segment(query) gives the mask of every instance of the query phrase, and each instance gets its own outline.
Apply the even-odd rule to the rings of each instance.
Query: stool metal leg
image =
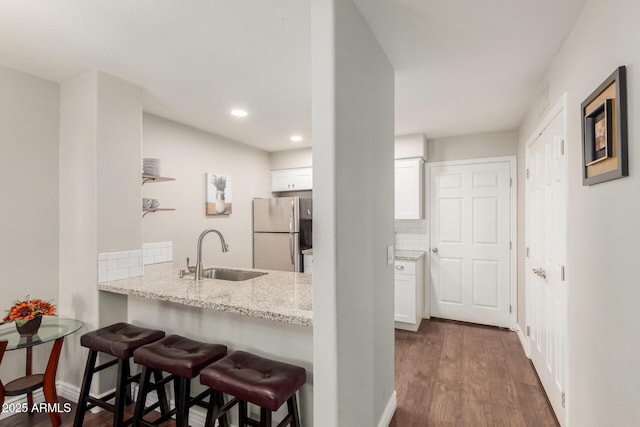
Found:
[[[140,423],[144,416],[144,411],[145,407],[149,381],[151,372],[147,366],[143,366],[141,374],[138,392],[134,414],[133,419],[132,427],[138,427]]]
[[[188,427],[188,419],[189,411],[188,404],[190,392],[190,379],[180,377],[176,377],[174,381],[176,408],[176,427]]]
[[[165,384],[156,387],[157,396],[160,403],[160,407],[161,415],[165,415],[169,410],[169,406],[165,388]],[[153,370],[155,384],[159,384],[163,379],[161,371]]]
[[[260,425],[263,427],[272,427],[272,413],[270,410],[261,407],[260,410]]]
[[[292,415],[291,427],[300,427],[300,421],[297,402],[296,394],[294,393],[287,401],[288,411],[290,412],[288,413]]]
[[[240,399],[239,404],[239,427],[245,427],[247,424],[247,402]]]
[[[93,371],[95,366],[97,355],[97,351],[90,350],[88,356],[78,403],[74,420],[74,427],[80,427],[83,425],[87,402],[87,398],[89,394],[93,375]]]
[[[125,405],[129,405],[134,402],[133,401],[132,397],[131,384],[128,380],[130,376],[130,364],[128,359],[123,365],[124,373],[123,372],[124,378],[128,379],[127,380],[126,382],[125,399]]]
[[[127,383],[128,377],[126,376],[128,369],[125,368],[125,364],[129,364],[128,360],[118,359],[118,373],[116,385],[116,389],[113,424],[114,427],[122,427],[124,424],[123,420],[124,418],[124,412],[126,397],[126,392],[125,387]]]

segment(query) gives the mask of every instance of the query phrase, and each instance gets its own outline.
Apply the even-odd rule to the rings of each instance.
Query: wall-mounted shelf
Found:
[[[174,178],[158,176],[148,175],[143,174],[142,177],[142,185],[143,185],[148,182],[158,182],[173,181],[176,179]]]
[[[144,213],[142,216],[144,217],[146,214],[155,212],[160,211],[175,211],[175,208],[144,208],[142,209]]]
[[[148,182],[161,182],[174,181],[175,178],[166,177],[150,175],[142,174],[142,185]],[[175,208],[143,208],[143,213],[142,217],[150,213],[161,211],[175,211]]]

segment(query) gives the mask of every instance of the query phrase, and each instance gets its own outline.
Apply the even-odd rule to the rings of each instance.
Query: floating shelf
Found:
[[[148,182],[158,182],[173,181],[176,179],[174,178],[167,177],[148,175],[142,174],[142,185],[143,185]]]

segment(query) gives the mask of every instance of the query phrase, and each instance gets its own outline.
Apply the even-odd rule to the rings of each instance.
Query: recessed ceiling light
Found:
[[[248,112],[246,110],[240,109],[234,109],[231,111],[231,115],[232,115],[235,117],[244,117],[248,116]]]
[[[292,135],[290,138],[291,141],[295,142],[299,142],[303,141],[303,137],[299,135]]]

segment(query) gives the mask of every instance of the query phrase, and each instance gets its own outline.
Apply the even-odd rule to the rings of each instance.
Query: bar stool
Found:
[[[190,397],[190,381],[206,366],[224,357],[227,353],[227,347],[223,345],[204,343],[176,335],[171,335],[145,346],[141,347],[134,351],[134,361],[143,366],[139,390],[133,420],[133,427],[140,425],[151,426],[158,425],[162,422],[167,420],[175,414],[177,427],[188,427],[189,408],[196,404],[206,409],[207,405],[201,402],[209,393],[208,389],[195,397]],[[144,420],[145,408],[147,393],[154,388],[162,388],[170,381],[174,382],[175,399],[176,407],[152,422]],[[153,384],[149,384],[151,370],[169,372],[171,375]]]
[[[124,420],[124,411],[125,403],[131,403],[130,383],[138,381],[140,374],[130,376],[129,360],[137,348],[165,337],[165,331],[149,329],[122,322],[104,327],[87,333],[82,336],[80,341],[81,345],[90,349],[86,365],[76,413],[74,420],[74,427],[82,427],[84,419],[85,412],[97,406],[114,413],[113,426],[123,426],[129,423],[132,419]],[[118,364],[118,371],[115,391],[100,399],[89,396],[93,374]],[[96,361],[99,351],[116,358],[96,367]],[[159,403],[163,411],[167,410],[166,395],[161,394]],[[115,397],[115,401],[113,405],[106,402]],[[160,379],[161,374],[157,373],[156,380]]]
[[[276,411],[287,401],[288,415],[279,423],[278,427],[289,425],[296,427],[300,427],[300,422],[297,404],[296,393],[306,382],[306,372],[304,368],[289,364],[264,358],[247,352],[236,351],[203,369],[200,375],[200,382],[210,388],[212,393],[205,426],[213,427],[215,420],[219,419],[238,402],[239,404],[239,425],[243,427],[247,425],[258,427],[272,427],[272,412]],[[247,411],[247,402],[257,405],[261,408],[259,421],[249,417]],[[225,405],[222,399],[223,392],[235,397]]]

